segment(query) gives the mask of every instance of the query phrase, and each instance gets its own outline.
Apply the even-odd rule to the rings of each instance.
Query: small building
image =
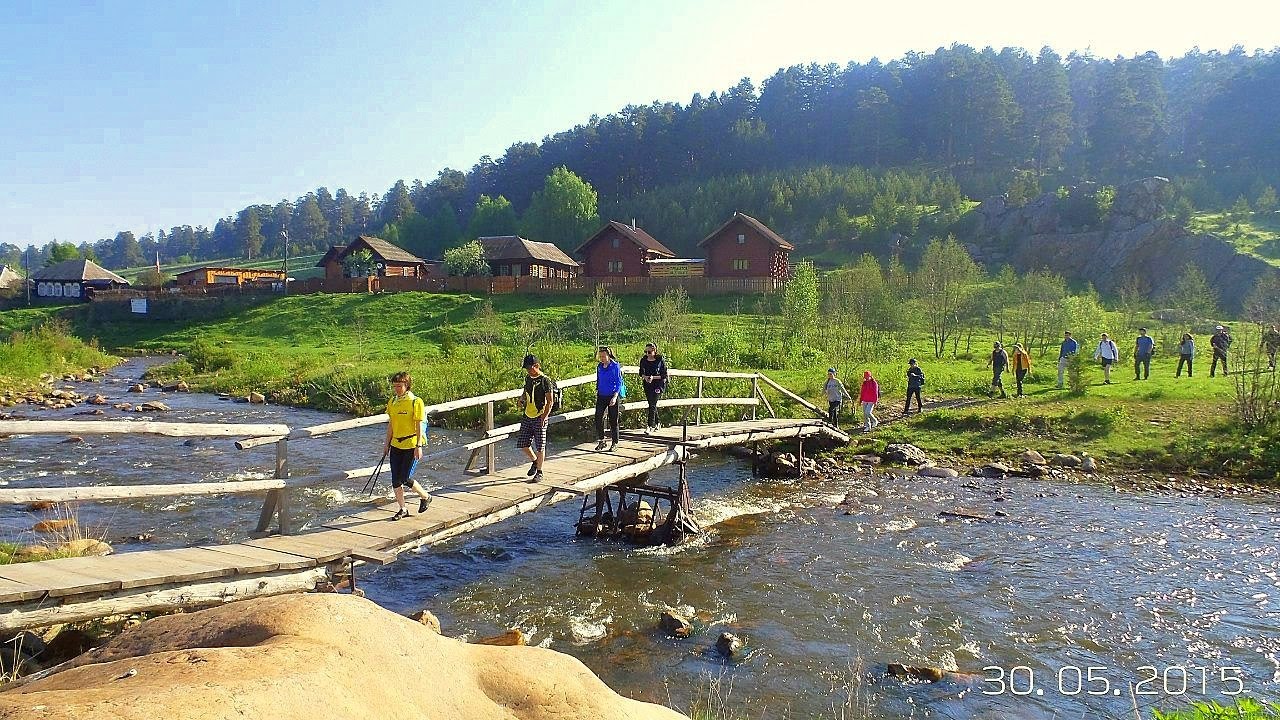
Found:
[[[746,278],[769,278],[777,281],[786,280],[790,273],[789,254],[795,247],[757,219],[742,213],[736,214],[698,244],[705,252],[705,273],[709,277]]]
[[[482,237],[478,239],[493,276],[527,276],[547,278],[575,278],[580,272],[580,265],[552,243],[532,241],[515,235]]]
[[[175,277],[175,283],[179,286],[230,285],[242,286],[248,283],[280,283],[284,281],[285,273],[280,270],[221,267],[208,266],[189,270],[179,273]]]
[[[361,235],[346,246],[331,246],[316,266],[324,268],[326,281],[340,281],[344,278],[353,277],[347,260],[350,255],[361,250],[367,250],[371,253],[373,265],[371,274],[380,277],[400,277],[423,278],[429,276],[430,270],[426,262],[405,250],[385,240],[371,236]],[[357,273],[356,277],[365,276]]]
[[[41,269],[31,274],[36,296],[43,299],[63,299],[84,300],[91,299],[96,291],[125,287],[131,284],[124,278],[87,259],[79,259],[60,262]]]
[[[23,277],[7,265],[0,264],[0,290],[13,289],[20,289],[23,285]]]
[[[675,253],[633,223],[629,225],[611,220],[604,227],[576,249],[575,253],[584,259],[584,267],[587,275],[593,277],[637,277],[650,276],[652,272],[651,261],[675,258]]]

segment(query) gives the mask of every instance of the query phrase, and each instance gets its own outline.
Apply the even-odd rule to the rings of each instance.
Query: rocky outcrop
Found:
[[[52,675],[14,686],[0,694],[0,718],[29,718],[37,705],[44,720],[184,720],[255,717],[306,720],[322,717],[364,717],[388,720],[542,720],[583,717],[605,720],[677,720],[685,716],[663,707],[625,699],[610,690],[579,661],[546,648],[474,646],[438,635],[432,629],[359,598],[343,594],[316,593],[249,600],[194,613],[154,618],[78,658]]]
[[[974,210],[978,219],[973,250],[976,258],[990,265],[1010,264],[1020,271],[1045,269],[1073,280],[1093,283],[1100,291],[1113,292],[1133,274],[1146,279],[1157,296],[1180,276],[1189,263],[1198,266],[1218,291],[1225,310],[1236,311],[1259,277],[1278,271],[1261,259],[1239,253],[1231,243],[1210,234],[1192,234],[1168,215],[1169,183],[1165,178],[1149,177],[1118,186],[1109,213],[1095,226],[1073,226],[1066,203],[1050,192],[1020,207],[1009,207],[1004,197],[990,198]],[[1087,192],[1086,187],[1072,190]]]

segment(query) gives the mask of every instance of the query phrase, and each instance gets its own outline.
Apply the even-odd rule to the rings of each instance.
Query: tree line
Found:
[[[523,217],[555,168],[566,166],[595,189],[607,214],[636,215],[640,223],[668,233],[681,248],[698,234],[686,221],[703,222],[696,199],[683,204],[663,188],[693,189],[714,179],[729,186],[748,177],[751,184],[771,188],[779,174],[798,180],[814,166],[916,169],[954,180],[964,197],[983,197],[1009,189],[1016,178],[1045,190],[1083,180],[1112,184],[1149,174],[1169,175],[1196,208],[1226,208],[1239,197],[1257,198],[1280,178],[1280,51],[1197,51],[1167,60],[1154,53],[1104,59],[1080,51],[1061,57],[1052,50],[996,49],[954,45],[885,62],[797,65],[779,70],[757,88],[748,78],[721,92],[694,95],[688,103],[662,102],[630,106],[534,142],[515,142],[500,158],[481,157],[468,172],[446,167],[432,181],[398,181],[383,195],[319,189],[296,200],[250,206],[211,227],[181,226],[136,238],[128,232],[76,247],[114,268],[151,262],[157,250],[163,262],[221,257],[277,257],[283,252],[281,230],[289,232],[291,252],[317,252],[362,232],[393,234],[434,256],[474,235],[473,219],[483,206],[499,228],[511,229],[510,214]],[[797,193],[793,200],[784,186],[769,198],[739,200],[737,210],[787,220],[787,201],[798,221],[782,229],[805,241],[844,224],[824,195]],[[501,196],[511,210],[489,207]],[[0,247],[0,257],[8,257],[13,246]]]

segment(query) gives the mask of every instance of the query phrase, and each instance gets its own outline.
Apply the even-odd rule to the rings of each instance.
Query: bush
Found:
[[[1197,702],[1181,710],[1167,712],[1153,711],[1153,720],[1280,720],[1280,706],[1273,704],[1265,704],[1246,698],[1240,698],[1230,705],[1222,705],[1215,701]]]
[[[199,339],[191,344],[186,353],[186,359],[194,371],[200,373],[216,372],[234,367],[237,361],[236,354],[229,349],[219,347],[204,339]]]
[[[1085,357],[1085,353],[1081,352],[1069,357],[1066,368],[1066,377],[1067,387],[1071,395],[1081,396],[1087,393],[1089,384],[1088,374],[1089,362]]]

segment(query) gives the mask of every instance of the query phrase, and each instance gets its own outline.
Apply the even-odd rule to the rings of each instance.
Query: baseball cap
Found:
[[[539,363],[538,358],[532,354],[527,354],[524,358],[522,368],[527,369]]]

